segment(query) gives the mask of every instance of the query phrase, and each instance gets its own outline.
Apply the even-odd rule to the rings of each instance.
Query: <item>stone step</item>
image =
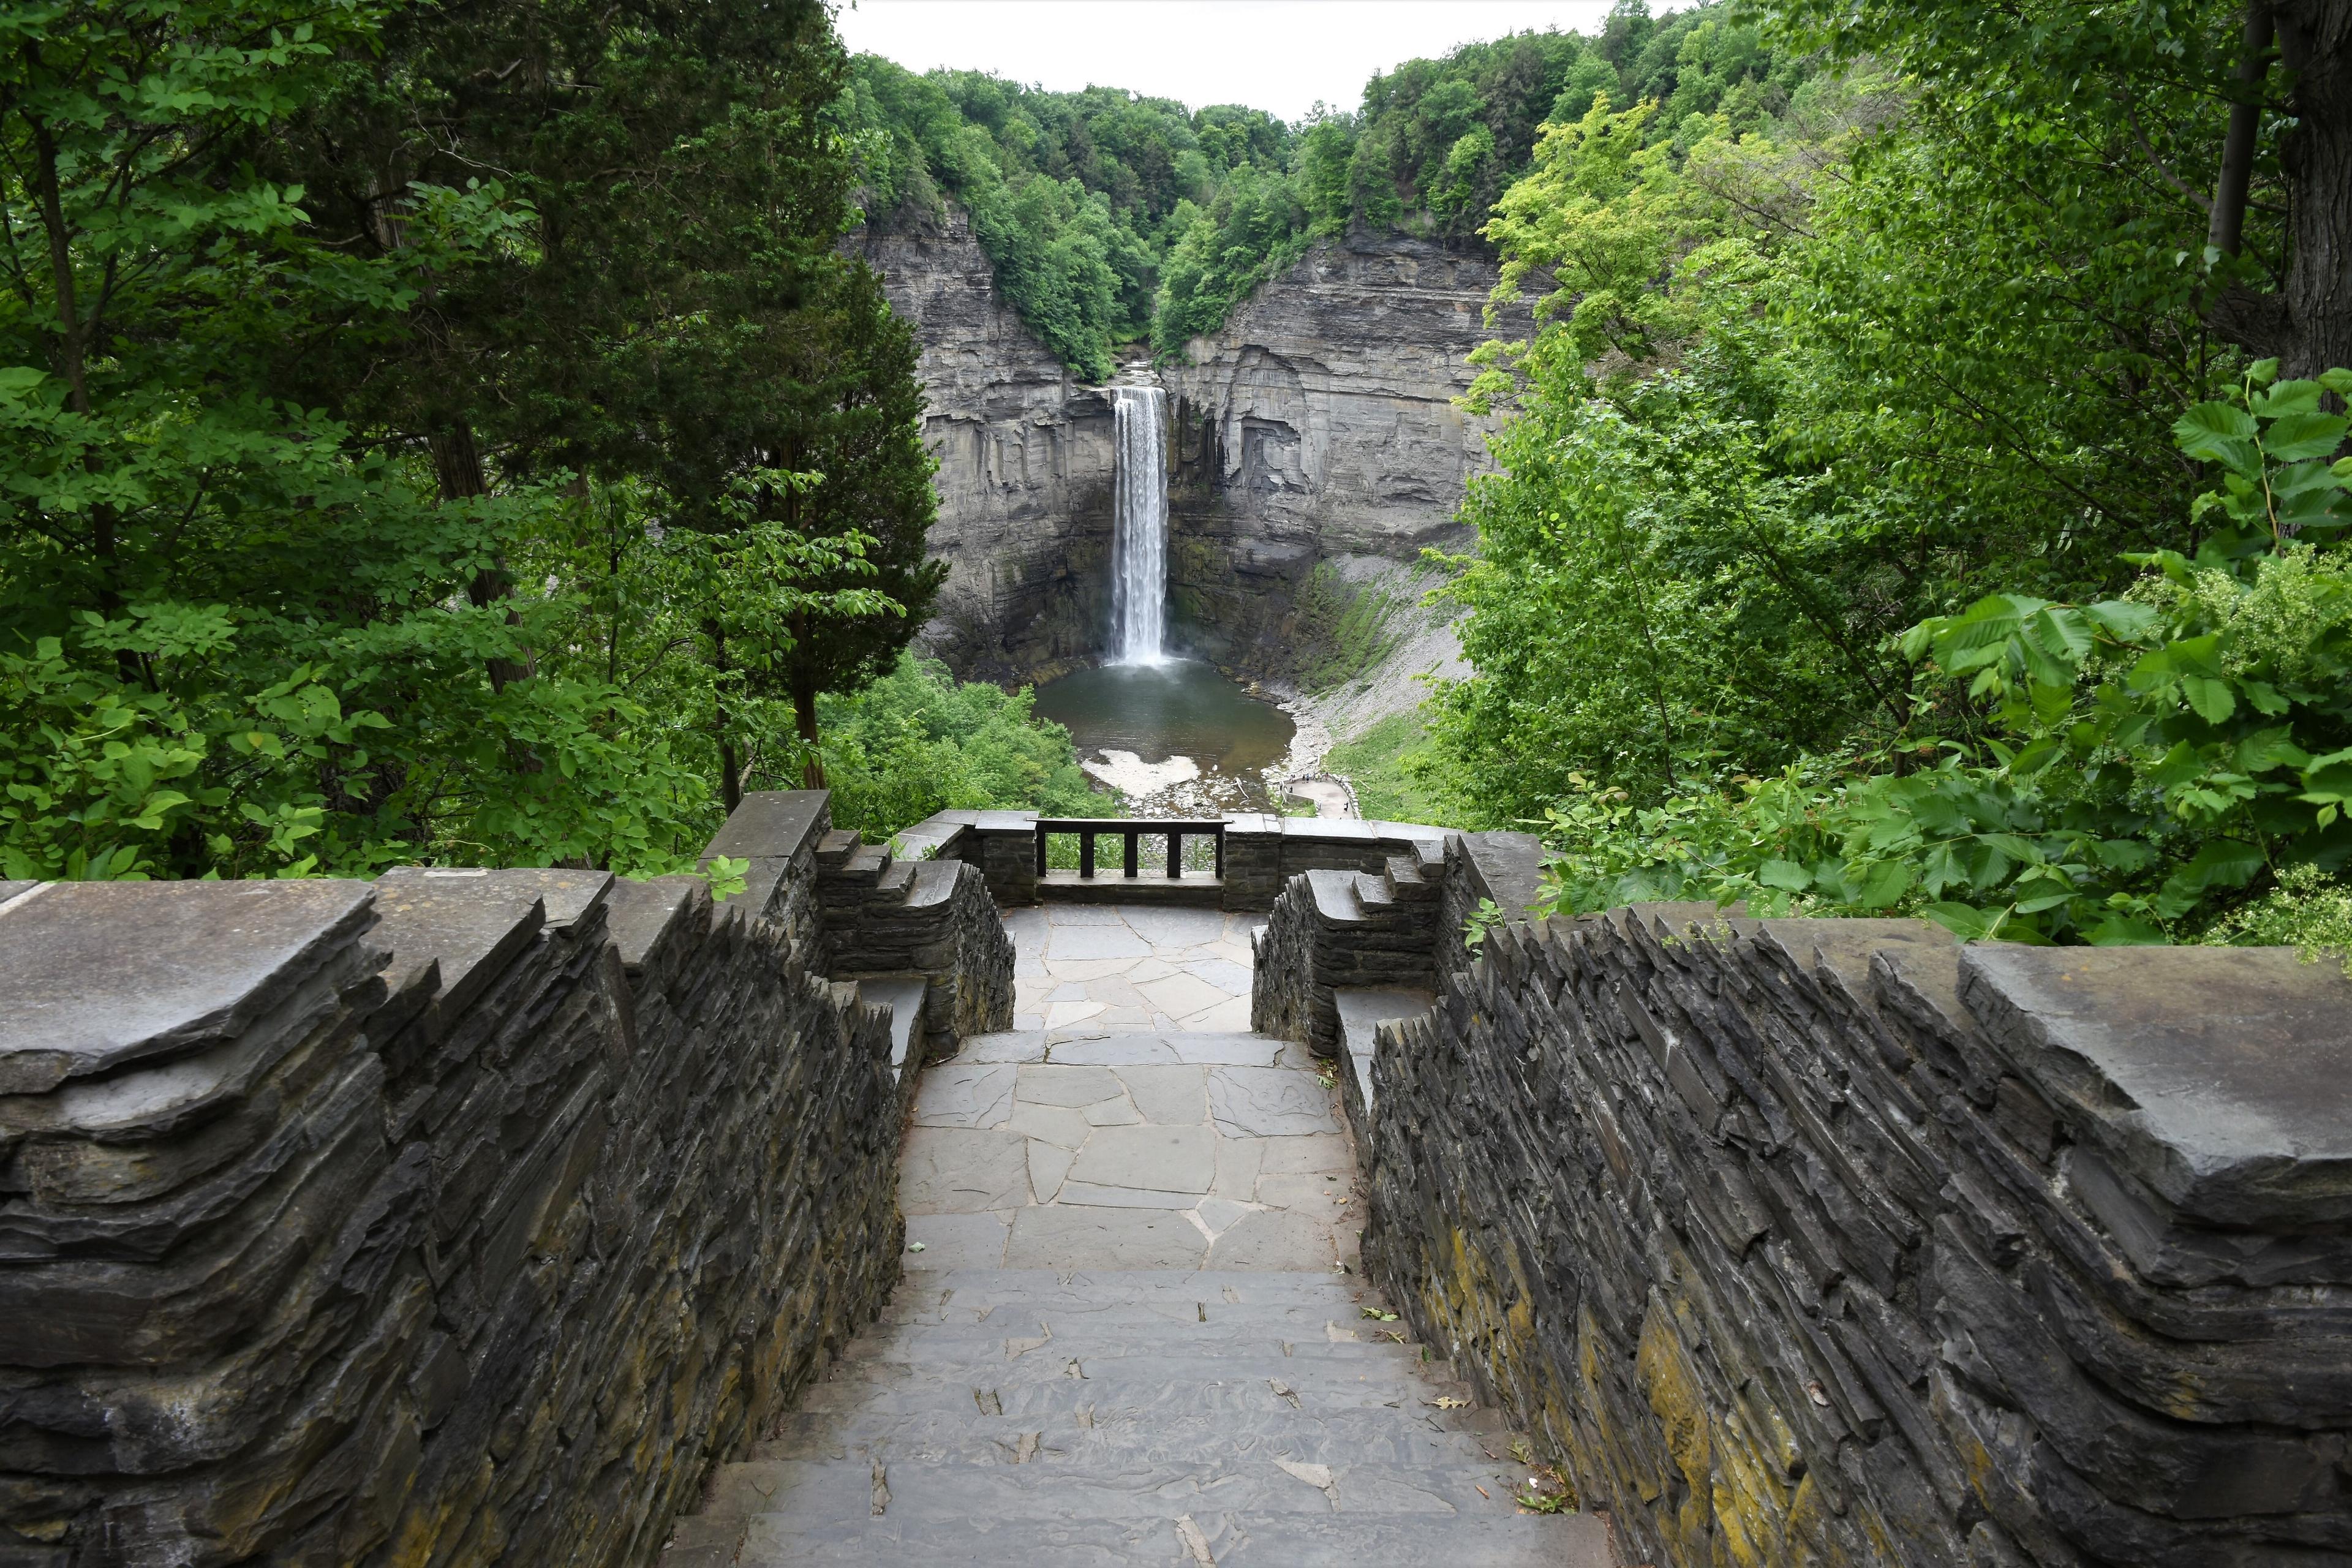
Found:
[[[1063,1065],[1176,1065],[1271,1067],[1282,1062],[1287,1043],[1266,1035],[1240,1032],[1171,1031],[1164,1033],[1076,1024],[1054,1030],[1005,1031],[967,1037],[955,1059],[960,1062],[1053,1063]],[[1290,1065],[1307,1065],[1295,1058]]]
[[[1409,904],[1433,904],[1442,896],[1442,875],[1426,871],[1415,858],[1399,856],[1388,858],[1384,864],[1383,879],[1394,901]]]
[[[1354,875],[1353,889],[1358,904],[1369,919],[1391,914],[1398,904],[1393,883],[1385,876],[1359,872]]]
[[[1439,1381],[1411,1366],[1290,1358],[1273,1375],[1240,1374],[1229,1363],[1165,1362],[1148,1375],[1124,1366],[1117,1378],[1066,1374],[1066,1365],[1009,1369],[985,1376],[926,1376],[892,1363],[843,1363],[849,1373],[812,1386],[801,1405],[803,1410],[897,1415],[920,1411],[998,1411],[1013,1416],[1074,1416],[1081,1407],[1091,1408],[1098,1420],[1112,1413],[1186,1415],[1296,1410],[1313,1415],[1350,1408],[1420,1413],[1444,1397],[1473,1401],[1467,1385]]]
[[[891,1067],[903,1082],[909,1061],[920,1064],[922,1011],[929,982],[921,974],[862,974],[855,978],[859,997],[869,1005],[890,1007]]]
[[[1340,987],[1334,992],[1342,1044],[1339,1060],[1342,1103],[1360,1141],[1371,1136],[1375,1100],[1371,1071],[1378,1025],[1385,1020],[1421,1016],[1435,1005],[1433,992],[1405,987]]]
[[[1165,1327],[1182,1331],[1202,1325],[1250,1326],[1293,1339],[1310,1332],[1320,1338],[1327,1321],[1370,1330],[1396,1326],[1360,1318],[1360,1305],[1377,1303],[1368,1286],[1352,1292],[1334,1291],[1328,1300],[1285,1301],[1227,1300],[1216,1290],[1171,1300],[1146,1302],[1088,1302],[1051,1309],[1027,1300],[985,1304],[951,1291],[944,1303],[929,1291],[921,1301],[893,1301],[881,1321],[886,1324],[958,1325],[1026,1337],[1050,1325],[1055,1333],[1115,1331],[1127,1332]]]
[[[903,899],[914,884],[917,868],[914,863],[888,858],[885,849],[885,864],[875,879],[874,895],[877,900],[898,900]]]
[[[1161,1568],[1194,1568],[1204,1561],[1215,1568],[1425,1568],[1433,1563],[1471,1568],[1610,1568],[1606,1531],[1598,1520],[1528,1515],[1469,1518],[1181,1512],[1170,1510],[1190,1524],[1202,1553],[1194,1552],[1176,1519],[1081,1521],[874,1519],[835,1530],[779,1535],[756,1520],[743,1531],[740,1555],[665,1558],[664,1568],[706,1568],[731,1563],[742,1568],[783,1568],[787,1564],[921,1564],[928,1568],[1110,1568],[1130,1564]]]
[[[1307,878],[1318,918],[1331,923],[1345,924],[1360,923],[1366,916],[1355,891],[1358,873],[1341,870],[1311,869],[1303,874]]]
[[[1045,1269],[970,1268],[937,1269],[908,1268],[891,1300],[891,1309],[918,1304],[927,1310],[946,1303],[974,1311],[1003,1303],[1049,1311],[1082,1307],[1208,1303],[1213,1310],[1221,1300],[1230,1306],[1360,1303],[1375,1300],[1377,1292],[1360,1276],[1338,1272],[1102,1269],[1065,1272]]]
[[[830,829],[819,838],[816,849],[819,864],[831,870],[846,859],[861,847],[862,840],[856,831],[845,829]]]
[[[1058,1382],[1146,1380],[1156,1375],[1172,1383],[1263,1383],[1273,1377],[1303,1391],[1308,1384],[1339,1384],[1410,1393],[1434,1369],[1420,1358],[1420,1347],[1358,1342],[1310,1350],[1317,1342],[1294,1342],[1296,1353],[1284,1356],[1278,1345],[1221,1355],[1212,1347],[1151,1350],[1147,1340],[1093,1352],[1055,1341],[1031,1353],[1013,1357],[960,1360],[943,1347],[935,1362],[889,1354],[847,1355],[836,1363],[828,1382],[855,1383],[890,1387],[968,1386],[976,1382],[1011,1386]]]
[[[907,893],[907,903],[910,909],[929,908],[947,901],[952,895],[961,871],[961,863],[955,861],[926,860],[902,863],[913,867],[913,881]]]
[[[1269,1456],[1192,1465],[1137,1463],[1101,1471],[1081,1471],[1055,1464],[897,1460],[886,1453],[879,1458],[889,1497],[883,1518],[1054,1521],[1168,1519],[1174,1511],[1328,1516],[1510,1517],[1516,1510],[1509,1489],[1525,1472],[1509,1461],[1399,1468],[1360,1462],[1332,1468],[1328,1486],[1301,1478]],[[752,1520],[749,1540],[779,1540],[872,1520],[872,1458],[758,1461],[722,1467],[710,1489],[707,1516],[733,1514]]]
[[[1234,1363],[1223,1375],[1277,1375],[1291,1362],[1373,1361],[1426,1364],[1419,1342],[1385,1338],[1382,1331],[1403,1333],[1405,1325],[1366,1321],[1349,1325],[1332,1318],[1286,1329],[1256,1324],[1167,1323],[1134,1326],[1123,1333],[1116,1326],[1083,1327],[1067,1324],[1024,1333],[996,1326],[899,1325],[887,1333],[859,1337],[845,1352],[844,1363],[899,1363],[923,1371],[978,1376],[1035,1357],[1064,1363],[1077,1359],[1091,1375],[1118,1375],[1113,1367],[1142,1364],[1156,1357]]]
[[[1409,1415],[1387,1409],[1329,1411],[1318,1415],[1290,1410],[1144,1416],[1113,1411],[1066,1415],[1045,1421],[949,1410],[919,1411],[889,1417],[859,1412],[793,1412],[781,1419],[772,1436],[754,1447],[756,1459],[838,1458],[877,1452],[911,1460],[1016,1461],[1030,1439],[1033,1461],[1060,1464],[1205,1463],[1223,1458],[1278,1457],[1339,1465],[1360,1461],[1394,1465],[1474,1464],[1506,1452],[1501,1414],[1483,1407],[1444,1411],[1425,1407]]]

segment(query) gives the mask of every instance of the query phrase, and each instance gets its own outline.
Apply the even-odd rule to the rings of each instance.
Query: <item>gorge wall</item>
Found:
[[[1467,356],[1492,335],[1482,315],[1497,277],[1492,264],[1413,237],[1361,237],[1316,248],[1240,306],[1219,332],[1189,344],[1190,363],[1165,368],[1175,432],[1171,501],[1171,589],[1178,639],[1223,664],[1279,669],[1297,584],[1318,562],[1356,555],[1410,560],[1425,545],[1460,542],[1469,531],[1454,520],[1471,476],[1490,467],[1485,440],[1492,426],[1454,405],[1475,376]],[[1507,337],[1525,328],[1507,321],[1499,325]]]
[[[1460,532],[1453,519],[1469,476],[1486,467],[1485,426],[1453,405],[1473,377],[1466,356],[1491,333],[1481,320],[1496,269],[1427,241],[1391,236],[1318,247],[1240,306],[1221,331],[1190,345],[1191,363],[1161,369],[1171,405],[1171,588],[1173,641],[1234,668],[1279,670],[1297,586],[1319,560],[1366,555],[1402,559]],[[1032,677],[1099,653],[1108,626],[1114,416],[1106,390],[1078,383],[1003,301],[965,215],[952,207],[930,225],[858,236],[852,245],[882,273],[894,308],[915,326],[930,405],[926,432],[940,458],[940,512],[931,548],[950,568],[925,641],[966,677]]]
[[[964,676],[984,678],[1024,676],[1083,659],[1101,647],[1108,619],[1114,415],[1108,393],[1079,383],[997,294],[990,264],[961,208],[950,207],[935,224],[858,234],[852,247],[882,274],[893,310],[915,327],[927,396],[926,440],[939,457],[940,514],[929,545],[950,569],[923,641]]]

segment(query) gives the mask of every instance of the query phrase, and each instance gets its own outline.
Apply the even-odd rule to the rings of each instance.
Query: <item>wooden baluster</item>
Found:
[[[1167,876],[1171,879],[1177,879],[1181,877],[1181,832],[1171,831],[1166,835],[1168,853]]]
[[[1131,879],[1139,877],[1139,832],[1130,826],[1124,834],[1124,876]]]
[[[1221,825],[1214,834],[1215,875],[1221,882],[1225,876],[1225,840],[1223,827]]]
[[[1083,880],[1094,879],[1096,868],[1096,833],[1090,829],[1081,829],[1080,876]]]
[[[1034,852],[1035,876],[1042,880],[1047,874],[1048,850],[1048,834],[1041,826],[1034,833]]]

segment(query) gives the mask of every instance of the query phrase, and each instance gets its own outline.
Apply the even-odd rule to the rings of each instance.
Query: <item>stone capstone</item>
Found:
[[[824,795],[753,795],[710,851],[751,861],[754,885],[718,904],[700,876],[629,882],[593,871],[401,868],[368,882],[69,884],[0,890],[0,1562],[60,1568],[136,1563],[651,1563],[714,1465],[735,1458],[879,1308],[897,1275],[904,1229],[895,1202],[899,1133],[919,1064],[908,1061],[929,975],[845,986],[828,975],[830,931],[894,930],[866,909],[826,910],[817,889]],[[978,936],[979,872],[950,863],[908,878],[908,936],[967,1013],[1009,993],[1009,966]]]
[[[1499,926],[1444,975],[1433,1012],[1377,1028],[1367,1265],[1417,1327],[1567,1466],[1580,1495],[1610,1507],[1624,1558],[1664,1563],[2166,1564],[2323,1562],[2352,1554],[2352,1255],[2343,1233],[2344,1078],[2352,980],[2283,951],[1961,948],[1940,928],[1906,921],[1746,921],[1703,906],[1658,907]],[[1466,843],[1454,859],[1448,907],[1472,891]]]

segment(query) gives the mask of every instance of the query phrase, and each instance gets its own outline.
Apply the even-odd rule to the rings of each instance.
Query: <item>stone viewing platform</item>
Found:
[[[877,847],[832,829],[821,791],[750,796],[709,851],[750,862],[746,889],[720,902],[693,876],[630,883],[591,871],[400,868],[371,882],[0,885],[0,1563],[69,1568],[136,1563],[1067,1563],[2318,1564],[2352,1555],[2352,979],[2281,951],[1968,946],[1917,921],[1751,921],[1682,905],[1529,921],[1540,850],[1526,837],[1324,819],[1219,818],[1223,873],[1175,878],[1113,837],[1093,876],[1039,874],[1037,826],[1019,813],[945,813]]]

